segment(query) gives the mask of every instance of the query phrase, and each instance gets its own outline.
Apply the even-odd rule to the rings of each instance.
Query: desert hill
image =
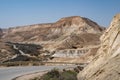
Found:
[[[24,26],[20,27],[12,28],[9,29],[4,32],[5,33],[3,37],[3,41],[18,42],[28,42],[35,43],[39,44],[37,43],[43,44],[41,43],[51,44],[55,46],[54,49],[57,45],[58,46],[65,48],[72,48],[73,43],[74,41],[74,44],[78,44],[79,45],[80,43],[83,44],[87,42],[85,41],[89,39],[87,35],[87,34],[89,35],[91,40],[93,40],[94,45],[95,44],[99,43],[99,38],[98,38],[104,30],[104,28],[100,27],[98,24],[87,18],[77,16],[73,16],[71,17],[67,17],[63,18],[58,21],[54,23],[46,24],[39,24]],[[70,45],[71,46],[63,46],[66,42],[71,44]],[[76,47],[77,47],[77,45],[73,45]],[[78,39],[79,41],[76,40]],[[66,44],[68,45],[70,44]],[[72,40],[73,38],[73,41]],[[69,42],[70,41],[72,42]]]
[[[25,51],[23,50],[25,49],[18,47],[22,45],[21,44],[25,46],[29,46],[29,44],[33,44],[42,46],[42,49],[37,49],[38,52],[37,53],[38,55],[35,54],[34,57],[37,58],[41,58],[37,56],[39,56],[46,54],[50,56],[54,54],[55,55],[58,55],[61,50],[69,51],[66,53],[64,53],[69,55],[71,52],[72,51],[68,49],[72,49],[75,50],[75,51],[78,56],[82,56],[79,54],[83,53],[82,54],[88,53],[85,55],[91,55],[93,56],[96,52],[99,47],[100,42],[99,38],[104,31],[106,29],[100,26],[95,22],[87,18],[78,16],[73,16],[71,17],[67,17],[63,18],[58,21],[54,23],[42,24],[38,24],[23,26],[10,28],[5,30],[3,30],[3,34],[4,33],[1,38],[1,43],[7,43],[7,47],[8,46],[13,49],[15,49],[14,54],[16,53],[16,50],[18,50],[17,52],[21,53],[20,54],[24,53],[27,54],[32,54],[27,52],[31,51],[27,49],[29,51]],[[68,60],[73,60],[74,63],[75,62],[77,61],[72,59],[75,59],[73,58]],[[61,62],[61,59],[62,59],[65,61],[67,61],[63,59],[63,58],[59,58]],[[81,50],[82,47],[85,50]],[[74,54],[74,51],[71,53]],[[66,58],[70,58],[69,56]],[[25,56],[29,57],[26,55],[25,55]],[[30,55],[31,58],[32,55]],[[55,57],[57,56],[53,56]],[[54,61],[53,59],[52,61]],[[8,44],[9,42],[9,45]],[[11,46],[12,45],[12,48]],[[22,50],[22,53],[21,52]]]

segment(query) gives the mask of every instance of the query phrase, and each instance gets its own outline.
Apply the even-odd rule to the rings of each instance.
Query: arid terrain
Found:
[[[95,57],[94,58],[87,67],[85,67],[83,71],[80,72],[78,76],[78,80],[120,80],[120,14],[118,14],[115,16],[114,17],[110,25],[110,26],[101,37],[100,40],[101,38],[101,46],[99,50],[97,52]]]
[[[78,16],[74,16],[70,17],[67,17],[63,18],[58,21],[54,23],[42,24],[38,24],[23,26],[17,27],[13,27],[8,29],[0,30],[0,37],[1,35],[0,44],[0,56],[1,54],[0,58],[1,62],[7,62],[26,61],[40,61],[59,62],[80,63],[88,63],[96,53],[97,50],[100,46],[100,42],[99,38],[102,34],[104,32],[105,28],[100,26],[95,22],[87,18],[82,17]],[[79,62],[78,60],[79,58]]]
[[[6,0],[0,0],[0,80],[120,80],[120,0],[62,0]]]
[[[52,62],[52,64],[56,63],[60,64],[71,63],[78,64],[83,63],[87,64],[83,70],[79,72],[77,76],[78,80],[119,80],[120,78],[120,59],[119,52],[120,54],[119,40],[120,34],[119,36],[120,28],[120,14],[117,14],[113,19],[111,23],[109,28],[107,30],[91,20],[87,18],[77,16],[67,17],[63,18],[58,21],[54,23],[44,24],[38,24],[25,26],[9,28],[10,29],[0,29],[0,56],[1,66],[4,66],[7,62],[7,65],[12,66],[18,63],[20,65],[24,64],[27,65],[35,65],[38,63],[30,64],[28,63],[39,62]],[[12,61],[15,64],[10,65]],[[28,62],[27,64],[25,63]]]
[[[117,14],[113,19],[110,25],[110,26],[104,33],[100,38],[101,44],[100,42],[100,47],[96,52],[96,53],[87,66],[82,69],[83,70],[78,72],[80,73],[77,75],[77,79],[74,78],[76,77],[72,76],[69,76],[69,80],[75,80],[79,79],[77,80],[120,80],[120,65],[119,67],[120,63],[120,41],[119,43],[120,37],[120,14]],[[61,76],[56,77],[54,76],[58,76],[53,74],[56,73],[52,71],[50,72],[46,73],[48,74],[43,74],[43,76],[39,75],[35,74],[37,75],[34,74],[36,76],[32,76],[33,74],[31,74],[32,78],[34,80],[42,80],[40,79],[47,80],[45,79],[49,77],[49,80],[52,79],[59,80],[57,79],[62,80],[61,77]],[[20,80],[25,79],[23,78],[27,78],[31,75],[25,75],[27,76],[22,76]],[[66,76],[65,77],[65,73],[62,78],[66,78],[64,79],[67,80],[68,75]],[[48,76],[51,75],[55,75],[53,76],[55,77]],[[61,52],[62,54],[63,56],[63,51]],[[60,53],[59,56],[61,57]],[[70,55],[69,57],[71,57]],[[79,58],[78,60],[80,60]],[[64,71],[66,71],[65,69]],[[59,75],[61,75],[60,73]],[[65,59],[65,56],[64,57]],[[33,78],[34,77],[36,78]]]

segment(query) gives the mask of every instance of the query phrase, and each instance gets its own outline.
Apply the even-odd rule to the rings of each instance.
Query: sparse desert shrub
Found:
[[[70,70],[66,70],[62,72],[57,69],[54,69],[52,70],[41,77],[39,80],[73,80],[77,80],[77,76],[76,78],[77,74],[75,71]],[[38,79],[39,78],[35,79],[33,80],[38,80]]]
[[[52,70],[44,75],[44,77],[43,75],[41,80],[57,80],[57,79],[60,75],[59,71],[57,70],[59,69],[54,69]]]
[[[76,78],[77,74],[77,73],[73,71],[69,70],[67,71],[65,71],[61,73],[60,78],[59,80],[77,80],[77,76]]]

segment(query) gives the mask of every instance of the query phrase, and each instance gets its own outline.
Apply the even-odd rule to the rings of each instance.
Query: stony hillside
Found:
[[[51,57],[49,56],[54,57],[53,62],[56,61],[56,57],[59,62],[63,61],[72,62],[76,62],[78,58],[82,59],[82,63],[84,60],[86,63],[86,60],[89,61],[88,57],[89,55],[91,56],[90,59],[94,56],[96,52],[99,47],[100,42],[99,38],[105,29],[106,28],[101,27],[95,22],[87,18],[82,17],[78,16],[73,16],[71,17],[67,17],[63,18],[58,21],[54,23],[44,24],[39,24],[24,26],[10,28],[3,31],[4,34],[2,35],[1,39],[1,43],[12,43],[12,48],[9,44],[9,46],[15,51],[13,52],[17,54],[19,51],[19,54],[23,54],[22,56],[26,56],[29,57],[31,56],[23,55],[25,54],[24,53],[29,55],[35,53],[34,57],[41,58],[44,54],[45,58],[46,56]],[[42,46],[42,49],[38,50],[35,48],[38,52],[34,51],[33,53],[29,52],[31,48],[27,49],[29,51],[25,52],[26,47],[31,47],[31,44]],[[64,50],[69,52],[62,52],[69,55],[70,53],[70,56],[69,56],[65,58],[63,57],[62,59],[60,56],[59,61],[57,56],[52,56],[58,54]],[[11,60],[19,60],[18,58],[22,59],[21,56],[18,55],[14,55],[14,59]],[[77,55],[79,56],[77,58],[73,58],[69,57],[71,56],[72,53],[74,56],[74,51],[76,52],[74,57]],[[22,49],[18,47],[22,45]],[[26,60],[30,60],[32,59],[28,59]],[[25,60],[27,59],[22,58]],[[73,50],[73,51],[71,50],[72,48]],[[80,50],[83,49],[85,50]],[[49,59],[44,59],[47,60]],[[23,49],[24,47],[25,49]],[[17,53],[16,51],[17,49]],[[41,60],[40,58],[39,60]],[[9,61],[11,61],[10,59]],[[64,54],[63,55],[64,57]],[[87,55],[84,55],[85,54]],[[41,57],[38,57],[39,56]]]
[[[14,51],[8,46],[4,43],[0,41],[0,62],[6,61],[7,60],[13,56],[14,55]]]
[[[53,49],[57,49],[55,48],[61,49],[77,47],[83,47],[84,43],[86,46],[86,42],[89,42],[90,46],[92,44],[99,44],[99,37],[104,29],[105,28],[102,28],[96,23],[89,19],[77,16],[72,16],[74,17],[67,17],[63,18],[58,21],[54,23],[48,24],[40,24],[25,26],[13,28],[11,28],[4,32],[5,33],[3,37],[3,41],[20,42],[24,42],[37,43],[44,44],[46,48],[50,48],[50,50],[53,46]],[[52,46],[52,47],[50,46],[51,44]]]
[[[97,54],[90,64],[81,72],[79,73],[78,78],[80,80],[120,80],[120,14],[116,14],[118,15],[114,16],[113,20],[110,26],[104,34],[102,35],[101,40],[102,44],[101,42],[101,46],[97,53]]]

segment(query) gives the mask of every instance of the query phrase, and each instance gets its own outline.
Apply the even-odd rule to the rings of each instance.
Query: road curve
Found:
[[[16,77],[27,74],[37,72],[43,71],[50,70],[54,68],[58,68],[61,69],[71,67],[76,67],[74,66],[27,66],[25,67],[12,67],[4,68],[0,68],[0,80],[11,80]]]

